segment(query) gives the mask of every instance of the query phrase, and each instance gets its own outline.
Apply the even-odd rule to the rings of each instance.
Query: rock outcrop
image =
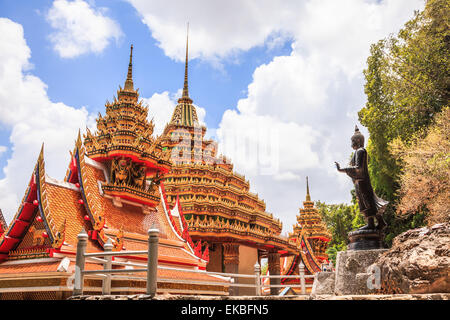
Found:
[[[381,288],[378,293],[391,294],[391,293],[404,294],[427,293],[450,293],[450,223],[445,223],[432,226],[407,231],[396,237],[393,242],[392,248],[387,251],[378,257],[374,264],[380,268],[381,274]]]
[[[311,291],[311,295],[315,295],[332,294],[334,293],[335,283],[335,272],[319,272],[315,274],[315,276],[313,286]]]

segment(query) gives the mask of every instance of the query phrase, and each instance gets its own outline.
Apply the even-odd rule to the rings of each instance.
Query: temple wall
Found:
[[[222,249],[223,251],[222,245],[219,243],[215,243],[214,250],[210,250],[212,249],[210,247],[209,254],[210,260],[208,264],[207,265],[207,271],[214,272],[223,272],[223,254]]]
[[[254,274],[254,266],[258,259],[258,249],[249,247],[243,245],[239,245],[239,274]],[[255,288],[249,288],[239,287],[239,295],[255,295]],[[254,284],[254,279],[250,279],[240,278],[238,283],[243,283]]]

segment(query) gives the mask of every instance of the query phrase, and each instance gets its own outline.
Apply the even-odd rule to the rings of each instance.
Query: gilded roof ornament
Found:
[[[306,177],[307,191],[306,197],[306,201],[309,201],[310,203],[311,199],[309,190],[309,186],[308,177]]]
[[[132,76],[132,59],[133,49],[133,45],[131,45],[130,50],[130,57],[128,69],[127,76],[124,87],[125,92],[126,91],[134,91],[134,88]]]
[[[52,247],[58,249],[63,245],[65,237],[66,221],[66,219],[65,218],[62,224],[61,224],[59,228],[56,232],[55,237],[52,243]]]
[[[187,30],[186,49],[185,66],[185,70],[184,83],[182,97],[179,101],[180,104],[180,100],[185,100],[190,102],[188,103],[192,103],[192,101],[189,96],[188,87],[188,40],[189,26],[189,22],[187,25]]]

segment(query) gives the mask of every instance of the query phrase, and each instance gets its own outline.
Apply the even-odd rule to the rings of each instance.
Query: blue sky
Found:
[[[423,8],[423,0],[342,0],[312,0],[275,2],[263,0],[242,2],[235,0],[224,2],[194,0],[190,1],[98,0],[42,0],[24,1],[0,0],[0,86],[5,87],[0,92],[0,205],[8,220],[12,218],[25,189],[41,143],[45,143],[47,171],[51,176],[62,179],[77,129],[91,124],[98,112],[104,113],[104,104],[107,99],[111,100],[119,85],[123,85],[126,75],[130,44],[134,44],[133,73],[135,86],[140,88],[141,97],[150,105],[150,112],[162,127],[169,119],[183,84],[186,25],[189,21],[189,90],[201,118],[226,155],[231,158],[237,171],[249,179],[252,190],[265,200],[268,210],[284,222],[284,231],[290,231],[305,195],[305,177],[309,176],[312,198],[330,203],[349,202],[352,185],[348,178],[338,174],[334,167],[334,161],[345,163],[350,155],[349,138],[357,121],[357,112],[365,103],[363,71],[369,51],[370,44],[397,32],[412,15],[414,10]],[[233,139],[242,140],[259,147],[270,139],[275,151],[268,155],[259,155],[257,159],[245,157],[239,148],[226,149],[226,142]]]
[[[127,70],[130,44],[134,44],[134,81],[142,96],[146,97],[161,91],[175,92],[183,85],[184,69],[184,62],[174,60],[166,56],[155,40],[151,36],[149,29],[141,22],[137,12],[128,2],[116,0],[110,1],[95,1],[96,7],[108,7],[107,16],[119,22],[124,35],[118,42],[112,42],[101,54],[88,54],[69,59],[60,57],[53,49],[47,37],[53,30],[44,17],[54,1],[21,1],[19,6],[16,1],[5,0],[0,2],[1,17],[6,17],[22,25],[26,41],[32,52],[31,62],[33,66],[31,72],[47,84],[48,88],[47,92],[50,99],[55,102],[60,101],[72,106],[86,106],[92,113],[103,112],[105,99],[111,99],[119,85],[123,84]],[[240,54],[237,61],[223,61],[223,69],[219,69],[206,62],[196,59],[190,60],[190,93],[196,104],[207,107],[205,122],[208,126],[217,127],[225,110],[236,106],[238,99],[245,97],[247,87],[251,80],[254,69],[261,64],[269,62],[274,56],[288,54],[290,50],[290,43],[286,42],[281,46],[271,50],[264,46],[259,46]],[[1,125],[0,145],[8,145],[9,135],[8,129]],[[0,166],[4,166],[9,150],[0,160]],[[0,179],[4,176],[0,171]]]

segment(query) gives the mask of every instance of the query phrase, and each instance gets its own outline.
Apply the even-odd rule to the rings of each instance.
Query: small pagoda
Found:
[[[303,204],[303,208],[298,209],[300,213],[297,217],[297,222],[293,227],[293,232],[289,233],[289,241],[294,244],[299,248],[300,254],[295,257],[289,257],[281,261],[282,269],[282,274],[289,275],[298,274],[298,267],[300,262],[305,265],[305,273],[310,275],[322,271],[322,265],[329,263],[326,251],[328,244],[332,237],[322,220],[320,213],[314,206],[314,202],[311,200],[308,177],[306,177],[306,198]],[[293,281],[286,278],[281,280],[283,284],[293,283],[299,281]],[[311,282],[311,279],[307,279],[308,281]]]
[[[97,117],[97,129],[93,134],[88,128],[83,140],[79,132],[70,160],[65,178],[61,181],[49,177],[45,171],[44,148],[42,148],[24,196],[17,212],[9,226],[1,222],[0,243],[0,299],[64,299],[72,294],[72,284],[74,276],[77,236],[84,229],[89,236],[86,252],[103,252],[105,243],[112,242],[113,251],[130,250],[147,250],[147,233],[150,228],[157,228],[159,233],[158,264],[179,269],[177,271],[158,269],[158,293],[199,294],[228,295],[228,287],[224,281],[205,274],[194,274],[183,270],[205,270],[208,262],[208,252],[194,248],[183,216],[180,201],[171,211],[164,189],[163,176],[170,170],[169,153],[163,150],[160,139],[153,137],[153,122],[147,120],[148,107],[139,102],[138,90],[134,89],[132,77],[132,45],[128,72],[124,88],[120,87],[114,100],[106,103],[106,114]],[[135,277],[143,274],[135,274],[112,280],[112,294],[132,294],[145,292],[146,281]],[[113,258],[113,268],[131,268],[127,263],[141,263],[146,257],[132,255]],[[85,294],[99,294],[101,290],[101,279],[88,275],[84,279]],[[103,269],[102,263],[87,259],[86,270]],[[189,285],[174,280],[193,280]],[[210,285],[206,281],[217,282]]]
[[[97,119],[97,131],[93,135],[87,127],[87,134],[83,137],[87,155],[93,160],[101,163],[108,167],[110,174],[108,183],[102,184],[102,191],[111,197],[129,200],[153,207],[158,204],[160,199],[157,188],[162,176],[167,173],[171,165],[169,161],[170,153],[162,151],[161,142],[153,137],[154,123],[147,120],[148,114],[148,107],[143,105],[139,99],[138,90],[134,90],[132,75],[132,54],[133,46],[131,46],[128,72],[124,88],[119,88],[113,102],[106,101],[106,116],[99,115]],[[68,181],[73,182],[76,178],[69,177]]]

